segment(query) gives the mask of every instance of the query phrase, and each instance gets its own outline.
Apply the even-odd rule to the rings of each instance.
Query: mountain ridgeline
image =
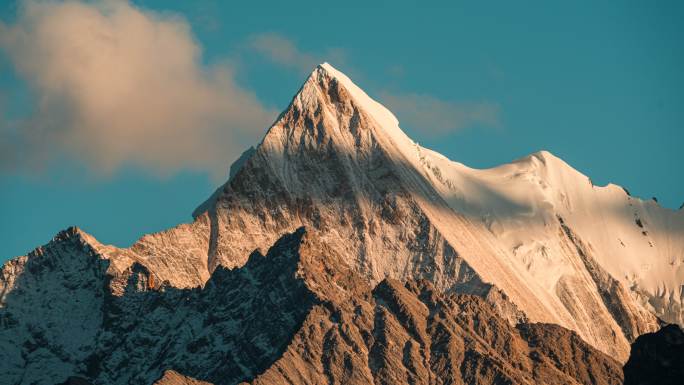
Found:
[[[229,180],[193,212],[194,222],[145,236],[128,249],[102,244],[77,227],[64,230],[47,244],[4,264],[0,277],[0,372],[7,384],[54,384],[81,379],[93,384],[381,383],[440,384],[617,384],[623,381],[622,366],[629,358],[630,344],[643,334],[658,331],[661,321],[683,325],[684,243],[684,212],[665,209],[652,200],[641,201],[614,185],[600,187],[545,150],[493,169],[474,170],[412,142],[403,132],[394,116],[328,63],[317,67],[256,148],[250,149],[232,166]]]

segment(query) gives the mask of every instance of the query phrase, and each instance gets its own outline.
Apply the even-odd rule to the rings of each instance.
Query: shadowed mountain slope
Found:
[[[665,326],[656,332],[642,335],[632,344],[631,355],[624,368],[625,385],[669,385],[680,384],[684,378],[684,331],[676,325],[671,324]]]
[[[120,277],[106,274],[107,261],[85,246],[78,230],[72,228],[43,249],[43,255],[32,257],[24,267],[43,280],[14,282],[19,295],[9,294],[0,313],[4,325],[0,335],[2,346],[16,346],[17,352],[4,350],[0,368],[9,383],[57,383],[74,376],[99,384],[192,383],[193,379],[217,384],[254,383],[360,383],[481,383],[616,384],[621,382],[620,364],[581,340],[575,333],[555,325],[522,323],[514,327],[480,296],[440,293],[428,280],[401,282],[385,278],[374,288],[343,261],[344,254],[321,240],[320,234],[301,229],[278,240],[264,257],[255,251],[243,266],[230,271],[219,267],[201,289],[177,289],[156,281],[144,267],[135,264]],[[62,303],[40,304],[46,276],[60,277],[61,284],[50,287],[72,307],[64,308]],[[69,341],[78,333],[62,333],[50,326],[60,318],[64,324],[82,328],[83,341]],[[73,263],[66,270],[59,251],[81,244],[85,253],[68,257]],[[109,288],[116,282],[121,290],[115,295]],[[87,298],[96,286],[100,294]],[[89,323],[83,322],[85,312],[90,313]]]

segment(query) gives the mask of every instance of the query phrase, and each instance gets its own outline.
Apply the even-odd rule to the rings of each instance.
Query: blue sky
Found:
[[[166,66],[166,55],[195,52],[191,69],[179,64],[190,80],[170,76],[148,86],[143,77],[141,89],[167,94],[181,90],[173,84],[186,82],[203,105],[192,105],[173,121],[211,115],[201,137],[190,149],[175,147],[186,140],[187,126],[174,127],[173,133],[148,134],[155,127],[167,127],[166,113],[146,127],[133,112],[121,124],[135,128],[130,137],[107,137],[117,129],[100,110],[88,121],[71,113],[89,104],[82,91],[62,78],[82,74],[67,67],[50,72],[63,62],[32,66],[48,44],[37,35],[36,26],[50,25],[61,13],[52,12],[28,18],[21,2],[3,0],[0,15],[5,31],[29,31],[29,40],[0,40],[0,115],[0,149],[13,155],[0,157],[0,259],[21,255],[48,241],[59,230],[76,224],[103,242],[126,247],[144,234],[191,220],[190,212],[214,190],[240,149],[258,140],[278,111],[284,109],[315,63],[326,60],[350,76],[358,85],[393,109],[407,133],[422,144],[472,167],[491,167],[542,149],[549,150],[602,185],[613,181],[643,198],[657,197],[662,205],[676,209],[684,202],[684,42],[684,5],[680,2],[535,2],[515,3],[451,2],[447,5],[418,6],[415,2],[360,3],[280,2],[238,5],[221,1],[134,1],[125,14],[149,20],[149,25],[174,25],[171,42],[185,46],[141,57],[147,67]],[[107,23],[112,14],[101,2],[88,2],[82,8],[100,12],[109,32],[118,37],[116,28],[128,28],[129,23]],[[224,141],[214,154],[195,161],[191,155],[205,144],[215,145],[218,137]],[[21,130],[38,125],[46,126],[28,141]],[[235,102],[244,113],[224,114],[220,107]],[[108,77],[129,76],[118,65],[106,71]],[[79,135],[63,136],[70,124],[79,125]],[[153,112],[145,103],[149,98],[144,96],[134,107]],[[156,145],[158,138],[169,136],[173,141]],[[108,94],[109,81],[96,90]],[[421,100],[420,108],[409,108],[412,100]],[[110,52],[95,46],[89,53]],[[109,130],[90,136],[103,125]],[[218,100],[214,109],[201,108]],[[111,150],[108,143],[116,143],[121,149]],[[80,12],[62,14],[76,18]]]

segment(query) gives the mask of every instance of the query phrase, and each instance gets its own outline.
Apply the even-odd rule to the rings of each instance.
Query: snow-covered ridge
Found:
[[[563,267],[553,263],[555,228],[549,228],[560,215],[595,250],[594,259],[615,278],[634,290],[634,294],[642,299],[644,294],[649,297],[654,311],[669,322],[684,322],[681,304],[684,299],[684,210],[673,210],[662,207],[652,200],[643,200],[630,196],[625,189],[617,185],[595,186],[591,180],[548,151],[540,151],[506,164],[488,169],[473,169],[416,144],[404,134],[393,114],[379,103],[373,100],[347,77],[327,63],[319,66],[343,84],[360,106],[370,114],[414,164],[418,163],[424,174],[453,210],[483,223],[504,247],[520,258],[527,269],[550,290],[563,273]],[[662,310],[663,302],[671,301],[674,309]]]

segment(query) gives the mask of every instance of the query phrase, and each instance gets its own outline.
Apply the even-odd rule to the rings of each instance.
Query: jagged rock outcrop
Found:
[[[72,228],[58,234],[50,243],[37,249],[28,255],[8,262],[3,268],[0,286],[0,372],[7,383],[23,383],[51,384],[60,383],[76,372],[72,369],[84,365],[89,355],[96,345],[95,341],[102,319],[102,310],[105,295],[109,292],[105,279],[108,262],[100,257],[79,230]]]
[[[681,384],[684,378],[684,331],[677,325],[670,324],[662,327],[659,331],[642,335],[632,344],[630,357],[624,367],[624,385],[670,385]]]
[[[107,273],[108,262],[85,243],[78,230],[72,229],[61,234],[43,249],[41,255],[31,255],[23,267],[32,273],[20,276],[31,279],[15,281],[13,291],[5,297],[0,313],[2,324],[0,331],[0,370],[9,383],[52,383],[70,376],[86,377],[96,384],[148,384],[159,378],[165,369],[172,368],[221,383],[235,383],[252,377],[265,369],[280,356],[315,300],[297,275],[297,252],[303,231],[284,237],[270,249],[268,258],[254,251],[245,266],[235,270],[217,268],[203,288],[179,289],[157,282],[145,267],[135,264],[121,274]],[[63,250],[71,250],[75,244],[83,249],[82,255],[63,254]],[[116,281],[125,282],[120,292],[112,292],[109,287]]]
[[[270,369],[254,380],[255,384],[285,383],[378,384],[539,384],[619,384],[622,378],[619,363],[588,345],[574,333],[556,325],[522,323],[515,329],[480,297],[471,295],[441,295],[428,280],[410,281],[405,284],[387,278],[366,295],[355,295],[344,301],[332,298],[311,312],[287,351]]]
[[[401,282],[386,278],[374,287],[343,260],[345,254],[330,246],[318,232],[301,229],[278,240],[264,256],[255,251],[242,267],[231,270],[219,267],[203,288],[179,289],[154,281],[145,267],[135,264],[121,275],[108,274],[108,261],[89,248],[78,230],[68,230],[42,249],[44,254],[31,256],[24,267],[41,280],[15,282],[14,290],[6,298],[0,313],[3,324],[0,337],[4,347],[10,339],[17,351],[3,351],[0,369],[9,384],[56,383],[78,377],[96,384],[192,384],[194,380],[218,384],[234,384],[244,381],[257,384],[286,383],[421,383],[432,384],[455,383],[573,383],[618,384],[621,380],[620,364],[582,341],[576,334],[559,326],[521,323],[516,329],[479,296],[441,293],[427,280]],[[50,289],[61,291],[72,307],[65,308],[63,303],[31,303],[45,297],[42,287],[47,276],[70,276],[70,281],[61,280]],[[70,341],[79,334],[71,328],[52,329],[50,323],[61,317],[64,322],[78,322],[84,341]],[[70,265],[65,265],[59,252],[79,244],[84,254],[69,257]],[[117,279],[127,281],[120,294],[111,293],[110,284]],[[85,311],[90,311],[90,324],[80,320]],[[100,294],[88,297],[98,286]]]

